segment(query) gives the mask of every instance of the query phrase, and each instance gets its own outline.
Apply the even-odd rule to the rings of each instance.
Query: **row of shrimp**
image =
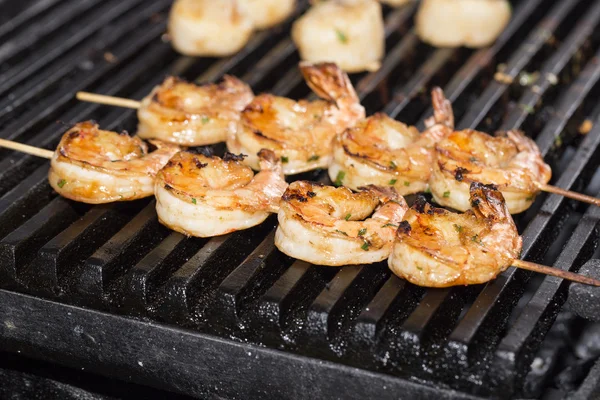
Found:
[[[311,89],[322,99],[314,101],[297,101],[267,94],[254,95],[246,84],[230,76],[219,83],[200,86],[169,77],[140,103],[138,137],[100,130],[97,125],[82,122],[65,134],[55,153],[49,177],[51,185],[65,197],[90,203],[128,200],[155,195],[159,221],[177,231],[199,237],[220,235],[260,224],[271,213],[278,213],[279,222],[274,243],[285,254],[320,265],[336,266],[377,262],[388,259],[393,272],[426,286],[442,286],[488,280],[509,265],[508,256],[488,263],[487,276],[477,268],[448,266],[459,275],[441,274],[429,263],[419,262],[418,274],[406,269],[402,248],[412,245],[409,257],[438,259],[447,248],[444,239],[467,252],[454,262],[475,265],[473,246],[491,256],[493,239],[520,241],[510,215],[511,201],[519,208],[523,197],[503,195],[538,190],[534,183],[549,178],[549,171],[532,141],[518,132],[510,132],[504,137],[491,137],[476,131],[455,131],[452,107],[439,88],[432,90],[434,116],[427,120],[424,133],[379,113],[367,118],[347,75],[332,63],[300,63],[300,69]],[[324,167],[339,188],[298,180],[288,187],[283,175]],[[421,200],[410,211],[402,195],[430,190],[436,202],[468,213],[456,214],[425,206]],[[185,147],[225,141],[230,152],[223,159],[184,151]],[[439,224],[437,234],[428,220]],[[496,186],[481,185],[479,180]]]

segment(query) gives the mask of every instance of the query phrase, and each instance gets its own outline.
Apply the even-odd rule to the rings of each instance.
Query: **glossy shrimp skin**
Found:
[[[378,262],[387,258],[390,253],[395,231],[405,212],[408,208],[403,198],[389,188],[383,189],[370,186],[357,194],[344,187],[336,188],[306,181],[297,181],[292,183],[283,195],[278,216],[279,225],[275,235],[275,244],[280,251],[292,257],[318,265],[337,266]]]
[[[333,158],[328,170],[330,179],[353,189],[370,184],[394,187],[398,193],[403,195],[420,192],[427,189],[435,152],[435,144],[452,132],[454,121],[452,109],[449,101],[444,96],[441,88],[435,88],[432,92],[434,116],[426,122],[427,129],[421,134],[415,127],[408,126],[381,113],[376,114],[360,122],[355,126],[336,136],[333,143]]]
[[[258,158],[254,155],[262,148],[273,150],[282,160],[285,174],[294,174],[318,168],[325,168],[330,162],[333,136],[365,117],[365,112],[347,75],[334,64],[328,63],[311,64],[302,62],[300,69],[310,87],[323,100],[309,101],[303,100],[297,101],[268,94],[262,94],[255,97],[242,113],[241,121],[237,129],[231,132],[227,141],[227,146],[230,152],[250,155],[245,161],[250,166],[255,169],[259,168]]]
[[[51,166],[48,177],[50,185],[61,195],[67,198],[85,203],[96,204],[137,199],[153,195],[154,176],[180,149],[176,145],[156,142],[158,149],[149,154],[147,146],[140,138],[105,130],[100,130],[97,124],[89,121],[76,124],[64,134],[51,161]]]
[[[240,50],[248,41],[254,29],[254,24],[245,7],[237,0],[175,0],[169,15],[168,30],[172,45],[180,53],[190,56],[208,56],[221,57],[233,54]]]
[[[436,145],[436,158],[430,180],[430,186],[435,202],[464,212],[470,208],[469,195],[469,185],[473,181],[496,185],[503,194],[510,212],[514,214],[524,211],[529,207],[540,190],[538,185],[547,183],[551,177],[551,169],[544,161],[535,143],[521,132],[516,130],[504,132],[495,137],[473,130],[454,131]]]
[[[185,146],[198,146],[212,144],[225,141],[228,133],[240,119],[240,113],[252,100],[254,96],[252,91],[245,83],[234,77],[226,75],[219,84],[210,84],[198,85],[173,77],[168,77],[162,84],[155,87],[150,94],[143,99],[138,114],[139,123],[138,128],[138,135],[143,138],[150,139],[156,139]]]
[[[261,223],[272,213],[277,212],[280,199],[287,186],[282,170],[280,161],[270,150],[262,150],[259,155],[262,170],[254,176],[252,169],[240,163],[243,156],[238,156],[227,153],[224,158],[204,156],[187,152],[180,152],[158,173],[155,185],[156,205],[157,214],[161,223],[174,230],[190,236],[203,237],[211,237],[249,228]]]
[[[470,189],[470,198],[473,208],[462,215],[431,206],[421,196],[406,214],[397,232],[397,236],[388,263],[391,270],[397,275],[416,285],[428,287],[444,287],[484,283],[493,279],[512,264],[513,260],[519,257],[522,246],[522,240],[500,192],[491,186],[472,182]]]

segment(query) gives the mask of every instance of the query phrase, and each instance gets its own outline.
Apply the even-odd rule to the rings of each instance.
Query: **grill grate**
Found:
[[[402,390],[425,397],[442,388],[441,398],[523,394],[523,380],[538,346],[566,300],[567,284],[554,276],[530,281],[531,273],[511,268],[488,285],[442,289],[419,288],[391,275],[384,264],[337,269],[312,266],[279,253],[273,243],[275,216],[253,229],[211,239],[186,238],[159,225],[152,200],[92,207],[59,198],[46,183],[47,162],[0,149],[0,288],[0,314],[8,316],[0,332],[10,349],[72,365],[84,362],[101,372],[188,394],[217,393],[236,396],[216,383],[243,376],[255,383],[238,385],[254,396],[261,396],[258,381],[282,395],[339,395],[339,388],[349,387],[347,395],[388,398]],[[419,42],[412,26],[416,6],[384,10],[387,55],[379,71],[351,77],[369,114],[381,110],[400,120],[421,126],[430,113],[428,88],[439,84],[453,102],[459,127],[485,130],[523,128],[535,139],[554,172],[553,184],[595,195],[590,186],[600,163],[600,107],[595,105],[600,89],[600,1],[515,2],[513,20],[492,47],[475,51],[464,49],[434,49]],[[74,92],[84,90],[139,99],[170,73],[203,82],[218,80],[224,73],[238,75],[258,91],[296,97],[309,95],[297,68],[298,56],[289,37],[290,20],[279,28],[256,34],[240,53],[221,60],[180,57],[161,41],[170,1],[41,1],[27,3],[3,16],[0,31],[0,137],[53,149],[65,128],[54,121],[74,122],[94,117],[107,129],[135,130],[135,112],[76,102]],[[599,237],[597,230],[600,210],[547,194],[516,220],[524,237],[523,257],[575,271],[592,256]],[[115,352],[136,357],[145,352],[162,354],[153,371],[119,357]],[[559,239],[558,232],[568,218],[577,222],[569,239]],[[529,88],[519,85],[519,77],[539,70],[539,79]],[[583,137],[576,128],[586,118],[595,122],[592,130]],[[501,63],[512,84],[495,81],[494,74]],[[324,172],[303,173],[304,179],[327,180]],[[207,368],[212,363],[223,371],[216,379]],[[266,382],[256,375],[258,368],[273,375]],[[180,371],[186,384],[167,374],[169,370]],[[543,257],[556,246],[563,249],[548,260]],[[80,333],[69,339],[77,315]],[[63,316],[53,321],[55,313],[74,315],[72,321]],[[80,332],[101,329],[89,339]],[[20,323],[34,331],[10,329]],[[49,343],[47,337],[61,338],[64,343]],[[191,356],[202,366],[190,368]],[[119,341],[130,344],[134,349],[118,347]],[[306,368],[304,374],[289,367]],[[76,350],[68,351],[72,339]]]

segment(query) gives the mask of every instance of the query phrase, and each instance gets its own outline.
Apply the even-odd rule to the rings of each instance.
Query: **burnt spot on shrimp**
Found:
[[[405,220],[403,221],[401,221],[398,228],[398,232],[404,234],[408,234],[411,232],[412,228],[409,222]]]
[[[195,166],[199,169],[201,169],[209,165],[207,164],[209,163],[203,163],[195,157],[193,159]]]
[[[246,155],[241,153],[237,155],[229,152],[225,152],[223,159],[225,161],[232,161],[241,162],[248,156]]]
[[[455,178],[458,182],[462,182],[464,178],[463,174],[468,174],[470,171],[465,168],[459,167],[457,167],[455,171]]]

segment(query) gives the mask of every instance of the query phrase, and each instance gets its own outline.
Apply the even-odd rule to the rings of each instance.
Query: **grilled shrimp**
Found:
[[[508,23],[511,17],[511,7],[509,1],[505,0],[422,0],[416,19],[416,31],[421,40],[434,46],[445,47],[457,47],[462,45],[473,48],[488,46],[497,38]]]
[[[255,28],[260,29],[265,29],[281,23],[292,14],[296,6],[296,0],[237,0],[242,4],[243,4],[248,12],[250,18],[253,22]]]
[[[336,134],[353,125],[365,116],[365,109],[360,105],[358,97],[347,75],[334,64],[327,63],[313,64],[301,62],[300,69],[311,89],[324,100],[309,101],[303,100],[297,101],[268,94],[262,94],[255,97],[242,113],[241,122],[230,134],[227,141],[227,146],[230,152],[251,155],[244,161],[255,170],[259,168],[259,160],[255,155],[262,148],[272,149],[282,160],[285,174],[294,174],[327,166],[331,160],[332,139]]]
[[[344,187],[336,188],[306,181],[296,181],[291,184],[283,195],[278,216],[279,225],[275,235],[275,244],[279,250],[288,255],[317,265],[338,266],[378,262],[387,258],[390,253],[395,231],[408,207],[404,199],[392,189],[371,186],[356,194]]]
[[[239,0],[176,0],[171,9],[169,17],[168,30],[173,47],[180,53],[191,56],[225,56],[233,54],[240,50],[248,41],[253,31],[253,22],[246,9],[239,4]]]
[[[89,121],[77,124],[64,134],[51,161],[51,166],[48,177],[50,185],[62,196],[77,201],[94,204],[133,200],[153,195],[153,184],[156,173],[180,150],[178,146],[157,141],[153,143],[158,149],[149,154],[147,146],[140,138],[99,129],[97,124]]]
[[[473,208],[462,215],[429,205],[423,197],[419,197],[411,209],[406,212],[405,219],[400,225],[388,264],[391,270],[397,275],[419,286],[434,287],[443,287],[483,283],[495,278],[499,274],[510,266],[513,260],[519,257],[522,246],[522,240],[500,192],[493,187],[474,182],[470,187],[470,198]]]
[[[227,132],[232,129],[239,120],[241,111],[250,103],[254,96],[252,91],[246,84],[234,77],[226,75],[220,83],[199,85],[189,83],[174,77],[169,77],[160,85],[155,87],[150,94],[143,99],[138,114],[139,123],[138,128],[138,135],[143,138],[154,138],[185,146],[197,146],[218,143],[226,140]]]
[[[426,122],[428,128],[421,135],[415,127],[410,127],[381,113],[376,114],[360,122],[355,126],[336,136],[333,143],[333,160],[328,169],[331,180],[353,189],[369,184],[393,187],[402,195],[424,191],[428,186],[435,149],[435,144],[452,131],[454,120],[450,102],[446,100],[440,88],[435,88],[432,92],[434,108],[434,117]]]
[[[324,2],[319,2],[311,7],[308,11],[293,24],[291,36],[298,49],[302,60],[313,62],[335,62],[344,70],[349,72],[372,71],[378,69],[385,52],[385,36],[381,5],[375,0],[332,0]]]
[[[399,7],[412,2],[416,0],[380,0],[380,2],[388,5],[392,7]]]
[[[201,237],[211,237],[249,228],[261,223],[272,213],[277,212],[280,199],[287,186],[284,177],[280,161],[270,150],[261,150],[259,154],[261,165],[261,171],[255,175],[251,169],[240,162],[243,156],[226,153],[223,159],[215,156],[211,157],[184,152],[176,154],[157,175],[155,186],[156,208],[160,222],[173,230],[192,236]]]
[[[482,132],[472,130],[454,131],[436,145],[436,158],[430,180],[430,186],[435,202],[464,212],[470,208],[469,195],[469,184],[474,181],[496,185],[503,194],[510,212],[514,214],[524,211],[531,205],[535,197],[540,191],[538,185],[547,183],[551,177],[551,169],[544,161],[534,141],[526,137],[522,132],[514,130],[502,133],[503,136],[493,137]]]

